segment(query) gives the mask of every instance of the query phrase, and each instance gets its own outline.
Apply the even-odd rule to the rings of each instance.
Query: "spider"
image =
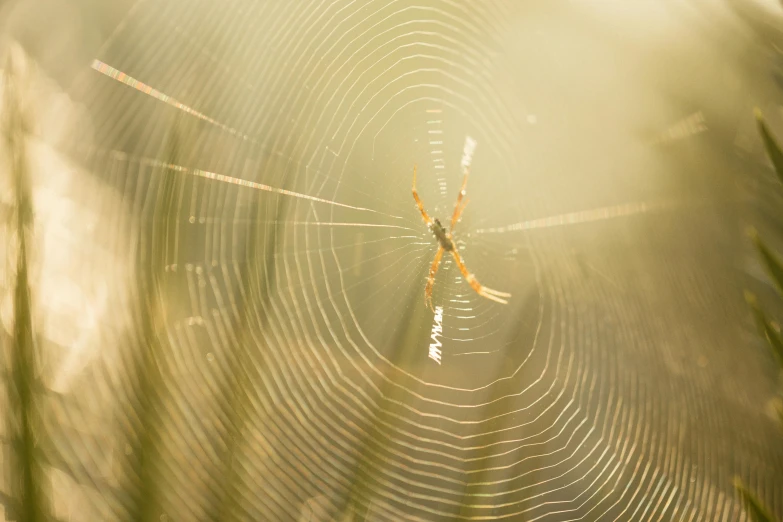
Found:
[[[456,249],[452,234],[455,225],[461,216],[469,200],[463,202],[469,172],[466,170],[465,174],[448,231],[444,227],[438,219],[431,218],[426,211],[416,189],[416,182],[417,168],[414,164],[412,191],[413,196],[423,219],[438,241],[438,250],[430,267],[429,274],[425,290],[425,303],[434,311],[432,300],[432,293],[435,277],[444,252],[449,252],[453,257],[466,282],[482,297],[504,304],[509,302],[502,298],[510,298],[511,294],[490,289],[480,284],[473,274],[468,271]]]

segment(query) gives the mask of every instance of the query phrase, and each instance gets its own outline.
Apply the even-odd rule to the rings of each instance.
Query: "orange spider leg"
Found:
[[[511,294],[490,289],[481,285],[476,279],[467,269],[456,250],[452,250],[451,253],[454,258],[457,265],[464,278],[477,293],[483,297],[506,305],[508,301],[502,298],[507,298],[511,297]]]
[[[456,224],[460,219],[463,212],[469,201],[469,199],[465,199],[461,206],[455,209],[455,212],[452,218],[452,223],[448,232],[452,232]]]
[[[466,200],[464,204],[461,204],[464,197],[466,193],[466,186],[468,179],[469,171],[466,167],[466,171],[464,176],[462,185],[459,192],[457,200],[455,204],[455,209],[452,218],[450,227],[450,231],[452,231],[467,204]]]
[[[425,302],[434,313],[434,307],[432,303],[432,292],[436,274],[444,252],[444,248],[440,246],[431,265],[427,282],[425,289]]]
[[[428,215],[418,194],[416,188],[416,183],[417,167],[418,166],[414,165],[413,181],[412,186],[412,193],[417,205],[420,212],[424,220],[429,227],[432,223],[432,218]]]

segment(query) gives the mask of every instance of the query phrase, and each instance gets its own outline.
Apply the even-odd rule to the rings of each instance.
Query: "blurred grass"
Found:
[[[130,434],[129,446],[126,450],[126,476],[128,480],[126,520],[130,522],[157,522],[163,514],[160,494],[166,484],[161,479],[161,466],[165,461],[162,449],[163,407],[165,388],[166,358],[167,344],[165,337],[166,321],[164,275],[170,243],[170,235],[174,213],[176,173],[163,165],[158,172],[160,179],[152,222],[150,252],[146,259],[143,250],[140,258],[141,286],[139,308],[140,314],[141,352],[132,371],[135,381],[132,386],[132,394],[135,398],[135,433]],[[168,136],[163,156],[166,164],[178,164],[180,153],[179,148],[181,117],[175,117]]]
[[[351,520],[362,521],[367,520],[374,499],[371,493],[371,485],[376,482],[383,466],[384,440],[390,435],[383,427],[393,423],[393,405],[401,403],[400,388],[393,383],[391,379],[385,379],[379,388],[363,431],[363,435],[357,446],[356,456],[348,480],[349,487],[336,509],[328,515],[335,520]],[[420,338],[418,334],[423,328],[428,328],[432,317],[424,302],[423,286],[413,285],[408,293],[405,313],[398,322],[392,346],[398,347],[391,355],[391,363],[398,367],[407,367],[420,349]]]
[[[240,299],[235,327],[231,333],[233,350],[228,356],[228,373],[218,399],[225,406],[224,410],[227,420],[227,425],[222,442],[226,450],[220,473],[214,477],[216,487],[222,490],[219,502],[212,507],[208,515],[210,520],[246,520],[251,511],[242,506],[243,491],[247,434],[253,419],[252,392],[260,378],[257,373],[263,353],[254,354],[248,348],[254,344],[253,327],[263,329],[268,325],[266,311],[270,305],[272,296],[276,290],[275,262],[282,238],[281,229],[288,206],[288,199],[278,200],[276,217],[267,231],[259,225],[267,221],[263,208],[256,199],[255,218],[250,222],[247,262],[242,265],[238,280]]]
[[[6,483],[10,490],[4,501],[7,519],[22,522],[41,522],[51,520],[49,490],[40,452],[41,439],[47,436],[42,426],[39,390],[40,368],[40,356],[37,352],[36,331],[30,285],[30,253],[34,218],[29,164],[25,142],[29,129],[29,119],[23,98],[26,71],[17,48],[12,48],[5,65],[3,110],[5,118],[4,136],[10,160],[10,169],[14,200],[15,232],[12,236],[17,242],[16,276],[13,302],[14,320],[10,350],[7,355],[7,390],[8,410],[5,415],[8,424],[6,433],[11,445],[6,448],[5,463]]]
[[[783,371],[783,341],[778,327],[769,319],[759,304],[755,295],[746,290],[745,296],[761,334],[766,340],[781,371]],[[748,233],[758,253],[762,263],[780,295],[783,296],[783,264],[780,259],[760,236],[755,229],[750,229]],[[755,113],[758,130],[778,180],[783,184],[783,153],[777,141],[770,131],[761,112],[757,109]],[[735,477],[734,483],[742,501],[746,511],[753,522],[773,522],[774,518],[754,493],[745,486],[739,477]],[[783,410],[778,408],[778,416],[783,428]]]
[[[12,161],[7,170],[12,174],[16,233],[9,234],[19,244],[14,282],[14,329],[2,362],[9,408],[0,415],[9,424],[0,440],[3,444],[2,467],[5,479],[0,486],[0,502],[7,520],[23,522],[53,521],[50,472],[56,469],[80,485],[93,490],[92,505],[113,519],[134,522],[155,522],[180,518],[179,503],[200,499],[202,486],[209,494],[202,512],[206,520],[251,520],[259,504],[248,506],[248,497],[257,494],[248,475],[259,463],[257,448],[251,448],[253,423],[263,422],[252,403],[262,380],[264,350],[252,350],[258,329],[264,329],[275,286],[275,258],[289,201],[285,198],[277,199],[275,220],[268,221],[268,207],[257,198],[247,237],[247,257],[236,280],[241,298],[232,328],[226,367],[214,366],[212,376],[219,384],[208,410],[218,418],[218,440],[211,440],[210,448],[220,457],[215,461],[202,454],[187,464],[211,470],[204,483],[197,480],[182,483],[180,473],[193,471],[179,467],[171,443],[185,440],[172,418],[193,407],[185,384],[175,378],[170,328],[176,319],[168,309],[175,283],[168,269],[176,264],[176,237],[179,227],[177,200],[182,181],[178,166],[185,164],[201,129],[176,111],[146,189],[154,196],[139,209],[140,224],[151,210],[151,223],[139,228],[136,253],[136,274],[131,334],[121,346],[118,380],[112,380],[111,415],[121,428],[118,456],[108,447],[104,449],[112,461],[109,480],[102,478],[89,440],[72,440],[64,449],[42,438],[73,436],[74,432],[44,433],[41,417],[45,401],[54,396],[42,383],[36,350],[35,303],[31,302],[29,256],[33,217],[30,171],[24,146],[30,131],[23,109],[25,59],[20,50],[16,65],[11,54],[5,67],[2,134]],[[265,228],[258,223],[273,223]]]
[[[753,493],[747,489],[739,478],[735,478],[734,484],[739,494],[746,512],[747,512],[752,522],[773,522],[774,518]]]

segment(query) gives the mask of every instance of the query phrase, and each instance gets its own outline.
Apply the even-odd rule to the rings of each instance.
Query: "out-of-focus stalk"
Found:
[[[746,300],[750,306],[760,331],[767,341],[779,366],[783,371],[783,342],[778,331],[767,317],[759,305],[756,296],[746,290],[745,295]],[[764,241],[755,230],[751,229],[749,234],[765,268],[780,294],[783,295],[783,263],[780,259]],[[783,183],[783,152],[768,128],[761,112],[757,109],[756,116],[759,133],[764,143],[765,149],[779,180]],[[734,485],[739,494],[746,512],[753,522],[773,522],[773,517],[753,492],[745,487],[739,477],[735,477]],[[778,415],[783,424],[783,412],[778,407]]]
[[[234,351],[229,356],[229,372],[227,379],[228,385],[224,391],[225,415],[227,419],[227,427],[224,439],[226,448],[225,459],[218,479],[222,482],[222,497],[212,517],[229,522],[247,519],[247,513],[241,504],[244,484],[242,459],[252,450],[248,447],[246,437],[253,410],[251,402],[253,395],[254,381],[258,380],[258,365],[262,363],[262,355],[251,352],[253,344],[252,328],[264,329],[268,322],[266,311],[270,305],[271,297],[275,291],[275,257],[282,235],[282,224],[288,204],[284,201],[278,205],[276,222],[267,229],[261,229],[259,223],[264,221],[264,210],[260,204],[256,204],[256,216],[250,227],[247,261],[243,266],[239,282],[242,286],[240,312],[236,326],[236,340]]]
[[[10,494],[6,508],[9,519],[21,522],[39,522],[50,520],[48,492],[40,451],[44,434],[40,416],[40,404],[36,392],[39,375],[33,308],[30,287],[30,256],[33,228],[33,206],[29,164],[25,148],[25,140],[30,126],[23,101],[24,91],[24,67],[20,51],[14,47],[7,57],[4,78],[4,136],[9,160],[10,184],[14,193],[13,204],[14,222],[10,230],[11,243],[16,243],[16,271],[13,286],[14,319],[11,345],[7,355],[7,384],[8,410],[5,414],[8,425],[10,448],[5,464]]]
[[[165,467],[165,460],[162,456],[164,419],[162,412],[163,403],[166,341],[164,332],[166,327],[163,277],[165,270],[173,211],[176,173],[163,165],[160,172],[161,178],[152,220],[151,240],[147,246],[149,254],[140,258],[140,296],[138,305],[140,314],[140,344],[133,373],[133,395],[135,399],[135,432],[129,448],[127,465],[130,469],[129,510],[127,521],[135,522],[158,522],[164,514],[161,493],[165,486],[162,474]],[[175,119],[166,145],[165,164],[177,164],[179,153],[179,119]]]

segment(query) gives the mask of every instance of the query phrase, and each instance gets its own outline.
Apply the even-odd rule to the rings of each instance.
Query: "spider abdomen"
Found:
[[[442,225],[438,219],[435,219],[430,227],[433,233],[437,239],[440,245],[445,251],[449,252],[454,250],[455,246],[453,241],[450,236],[450,235]]]

